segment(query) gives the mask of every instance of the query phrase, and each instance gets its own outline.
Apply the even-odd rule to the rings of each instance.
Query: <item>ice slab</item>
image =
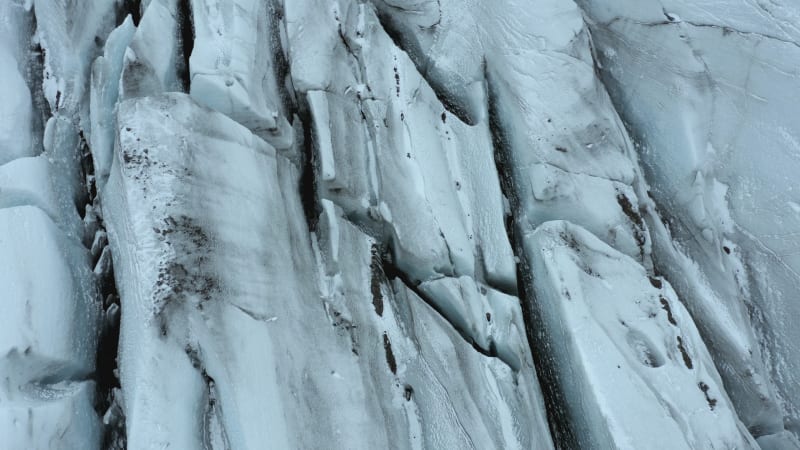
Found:
[[[261,446],[265,441],[277,447],[367,447],[372,438],[369,407],[375,400],[365,394],[366,383],[356,367],[349,344],[344,346],[327,320],[317,287],[315,264],[297,189],[299,174],[295,166],[264,141],[228,117],[200,106],[186,95],[176,93],[124,101],[118,108],[118,152],[103,199],[115,261],[115,273],[123,304],[120,352],[120,371],[130,446],[196,446],[221,441],[235,447]],[[310,424],[322,431],[308,434]]]
[[[681,0],[632,2],[579,1],[590,19],[602,76],[620,112],[640,144],[640,155],[654,198],[669,226],[653,237],[662,255],[656,266],[670,278],[685,299],[719,364],[730,394],[742,418],[755,435],[778,433],[785,427],[800,434],[798,360],[798,329],[784,318],[798,315],[798,303],[790,300],[800,284],[796,239],[800,218],[791,206],[799,201],[795,190],[800,129],[795,122],[799,74],[792,62],[799,57],[797,20],[800,10],[794,2],[776,1],[769,5],[731,0],[702,5]]]
[[[439,447],[478,448],[552,448],[542,397],[525,338],[517,334],[520,315],[518,298],[479,288],[470,278],[448,278],[424,284],[421,290],[440,297],[440,302],[433,307],[398,279],[390,280],[387,276],[391,269],[379,242],[367,235],[344,217],[343,210],[325,199],[318,232],[321,289],[330,321],[340,337],[350,345],[362,371],[371,382],[369,388],[378,402],[377,414],[385,425],[378,430],[381,444],[388,438],[391,446],[399,448]],[[475,348],[463,330],[473,330],[477,346],[492,340],[498,345],[486,345],[503,356],[493,357]],[[475,313],[473,327],[463,326],[461,333],[452,325],[467,322],[474,317],[466,313],[461,322],[455,318],[469,308]],[[458,305],[450,310],[451,315],[442,315],[446,299]]]
[[[643,267],[633,259],[615,250],[584,229],[565,221],[546,222],[525,238],[525,250],[536,280],[532,284],[535,296],[534,309],[549,365],[561,381],[557,396],[563,403],[563,420],[572,421],[575,432],[574,438],[581,447],[606,446],[621,448],[661,447],[666,448],[711,448],[722,447],[753,448],[757,445],[734,411],[715,366],[688,312],[666,280],[648,276]]]

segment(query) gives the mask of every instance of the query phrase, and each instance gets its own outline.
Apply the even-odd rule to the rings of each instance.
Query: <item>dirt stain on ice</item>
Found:
[[[667,314],[667,318],[670,324],[677,326],[677,323],[672,313],[670,305],[666,298],[662,296],[660,296],[660,302],[662,306],[662,310],[663,308]]]
[[[397,374],[397,366],[395,357],[393,353],[391,343],[387,333],[384,331],[383,337],[383,341],[386,357],[387,363],[389,367],[393,374]]]
[[[383,262],[377,245],[373,244],[371,251],[371,261],[370,265],[371,273],[371,286],[372,301],[375,311],[379,316],[383,315],[384,306],[383,295],[381,291],[381,285],[385,278],[383,270]]]
[[[681,336],[677,336],[677,342],[679,351],[680,350],[683,360],[685,364],[688,369],[693,369],[693,363],[685,347]]]
[[[708,392],[710,388],[707,384],[701,381],[698,384],[699,389],[703,392],[707,402],[709,406],[712,411],[714,410],[717,403],[717,399],[711,398]]]

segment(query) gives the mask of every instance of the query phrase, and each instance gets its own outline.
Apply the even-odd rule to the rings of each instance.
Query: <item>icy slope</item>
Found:
[[[594,72],[588,30],[583,26],[577,6],[545,1],[536,11],[511,1],[479,17],[483,4],[457,1],[427,2],[428,8],[413,2],[377,2],[386,22],[408,48],[417,65],[434,81],[440,95],[468,120],[489,122],[498,141],[499,159],[504,168],[515,217],[516,243],[524,260],[522,284],[529,305],[529,327],[536,331],[531,344],[538,355],[558,440],[567,446],[642,447],[649,436],[639,417],[646,415],[651,425],[663,414],[672,415],[673,424],[652,425],[676,433],[669,445],[704,446],[754,446],[751,437],[741,434],[737,414],[726,407],[727,431],[688,427],[697,411],[688,404],[704,397],[684,397],[683,390],[697,390],[698,381],[688,377],[675,392],[662,392],[656,402],[647,390],[633,389],[625,397],[600,382],[613,374],[595,374],[599,380],[570,375],[573,366],[587,364],[589,373],[598,371],[584,354],[561,351],[556,346],[571,340],[593,346],[605,339],[612,347],[631,348],[630,337],[624,333],[609,333],[602,337],[583,329],[577,317],[592,316],[601,330],[618,327],[618,315],[550,308],[556,297],[541,295],[543,270],[533,231],[548,220],[559,219],[577,223],[609,245],[635,259],[642,275],[626,275],[626,283],[640,283],[645,272],[652,269],[650,232],[639,211],[639,200],[644,193],[643,180],[632,145],[609,99]],[[648,386],[659,386],[661,371],[639,370],[637,365],[620,365],[622,379]],[[675,404],[669,412],[634,411],[631,404]],[[491,115],[479,109],[480,91],[474,88],[477,82],[485,83]],[[439,44],[455,38],[467,40],[454,59],[450,49]],[[652,331],[658,341],[675,342],[671,329],[664,327]],[[564,28],[542,19],[547,15],[561,19]],[[470,81],[452,82],[465,73],[472,73]],[[703,341],[694,337],[702,353],[706,350]],[[707,358],[706,363],[717,377],[712,361]],[[606,388],[616,395],[606,396]],[[687,314],[688,327],[694,327]],[[715,419],[719,412],[708,412]]]
[[[797,448],[797,401],[793,256],[795,200],[791,195],[796,127],[792,121],[797,35],[793,5],[730,0],[702,6],[679,0],[649,2],[478,0],[10,0],[0,5],[0,262],[4,311],[0,319],[0,448],[219,449],[304,448]]]
[[[711,359],[688,313],[668,283],[659,278],[648,277],[644,269],[633,260],[609,247],[585,230],[567,222],[546,222],[526,238],[526,249],[533,262],[531,268],[537,276],[534,284],[535,310],[540,325],[548,332],[544,339],[555,357],[552,366],[565,388],[563,394],[563,407],[575,421],[574,426],[581,449],[610,445],[616,448],[748,448],[757,446],[751,436],[738,420]],[[657,433],[659,442],[652,442]]]
[[[302,418],[315,422],[322,436],[330,436],[339,428],[346,435],[364,435],[329,414],[334,406],[363,414],[368,408],[348,408],[348,404],[364,394],[348,389],[325,390],[325,396],[308,386],[325,386],[335,381],[334,372],[354,379],[348,351],[337,347],[333,330],[324,320],[322,305],[314,300],[313,263],[304,224],[299,221],[299,196],[283,187],[296,185],[296,171],[270,146],[224,115],[202,108],[185,95],[175,94],[127,100],[119,106],[117,121],[119,141],[109,183],[102,194],[116,263],[117,284],[122,297],[130,299],[122,317],[119,362],[130,448],[170,446],[193,448],[223,442],[236,448],[250,448],[266,441],[277,447],[322,447],[318,437],[301,431]],[[350,417],[350,426],[366,421]]]
[[[129,447],[141,449],[169,445],[185,448],[226,445],[236,448],[255,448],[265,443],[278,448],[367,448],[397,446],[413,448],[415,440],[453,439],[448,448],[471,442],[478,448],[525,448],[549,442],[533,368],[524,338],[518,305],[513,319],[515,298],[499,298],[509,304],[495,306],[496,339],[517,362],[516,368],[477,352],[446,322],[406,288],[395,287],[404,300],[393,300],[389,284],[379,282],[377,295],[387,295],[379,316],[366,298],[370,291],[370,247],[364,236],[352,243],[332,225],[326,241],[335,240],[345,259],[359,247],[366,250],[366,265],[340,263],[346,275],[363,277],[353,285],[349,308],[340,304],[341,298],[322,301],[310,239],[300,208],[296,166],[259,138],[223,115],[203,108],[181,93],[127,100],[118,107],[119,142],[109,182],[102,193],[116,265],[117,288],[128,306],[121,317],[120,372]],[[474,400],[446,394],[455,384],[476,395]],[[420,306],[393,313],[396,304],[416,303]],[[526,426],[539,413],[540,434]],[[374,426],[375,417],[385,416],[386,429]],[[316,424],[317,433],[304,432],[310,423]],[[433,383],[448,378],[447,387]]]
[[[785,427],[799,434],[798,412],[800,360],[797,329],[792,319],[800,313],[796,296],[800,281],[796,239],[800,224],[796,186],[800,129],[796,117],[800,77],[796,63],[800,55],[799,8],[792,2],[727,1],[704,5],[686,1],[616,2],[581,1],[591,23],[603,76],[616,103],[641,145],[640,153],[656,203],[668,221],[667,229],[654,220],[657,266],[681,292],[708,342],[743,421],[756,436],[778,433]],[[676,253],[683,249],[691,260]]]
[[[492,357],[473,348],[486,342],[469,343],[454,325],[460,325],[433,303],[428,295],[407,285],[382,252],[379,243],[342,217],[342,210],[323,199],[324,210],[319,227],[321,288],[327,312],[338,334],[349,339],[358,365],[378,396],[390,447],[402,448],[553,448],[544,418],[544,410],[530,354],[520,329],[521,316],[518,299],[472,283],[472,293],[455,291],[450,294],[455,301],[473,300],[474,325],[490,333],[504,354]],[[496,300],[491,305],[480,297]],[[515,361],[514,368],[507,361]]]

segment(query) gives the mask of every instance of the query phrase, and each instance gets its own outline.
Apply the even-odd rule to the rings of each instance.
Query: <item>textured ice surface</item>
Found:
[[[281,177],[291,176],[287,166],[280,170],[274,149],[246,129],[222,115],[200,107],[186,95],[174,94],[124,101],[118,113],[119,142],[109,184],[103,194],[115,260],[118,287],[123,297],[132,299],[122,316],[120,366],[130,446],[141,447],[170,445],[189,449],[220,438],[237,447],[267,441],[284,447],[305,437],[296,426],[298,413],[311,405],[321,408],[333,399],[322,400],[311,390],[302,391],[299,402],[286,401],[299,393],[289,387],[279,389],[278,380],[301,380],[305,371],[308,382],[324,384],[337,354],[325,347],[329,339],[314,336],[314,330],[324,331],[321,306],[310,301],[313,284],[299,277],[311,276],[310,248],[297,227],[297,192],[287,199],[282,196]],[[279,366],[275,361],[281,351],[298,345],[305,350]],[[224,173],[237,173],[235,178],[227,178]],[[172,374],[163,384],[165,372]],[[220,423],[208,428],[205,423]]]
[[[637,262],[606,245],[586,230],[564,221],[546,222],[526,239],[526,249],[531,257],[534,279],[535,309],[549,365],[564,385],[560,396],[565,420],[571,421],[581,448],[611,445],[616,448],[746,448],[755,446],[755,442],[738,419],[724,390],[721,380],[689,314],[667,282],[660,278],[649,277]],[[659,435],[658,442],[653,442],[653,435]]]
[[[462,283],[473,290],[437,292],[435,288],[413,291],[398,278],[389,279],[391,267],[382,254],[378,243],[341,216],[342,210],[323,199],[324,211],[320,224],[320,267],[323,296],[328,314],[338,333],[349,341],[362,373],[372,381],[387,428],[378,435],[396,448],[552,448],[544,414],[544,408],[529,350],[516,332],[520,313],[518,299],[483,288],[477,289],[471,278],[443,279],[440,284]],[[491,333],[498,346],[498,357],[491,357],[476,351],[454,326],[469,331],[463,320],[471,320],[473,329]],[[427,304],[417,293],[427,296],[437,294],[472,310],[469,316],[460,307],[445,313],[443,301]],[[494,307],[484,300],[487,296],[501,304]],[[514,368],[507,361],[515,361]]]
[[[487,280],[507,289],[516,289],[513,257],[503,224],[502,198],[492,156],[491,137],[486,123],[470,127],[446,110],[406,54],[396,47],[379,23],[372,9],[362,4],[343,2],[340,12],[336,7],[329,13],[328,22],[320,27],[340,28],[343,36],[327,35],[331,45],[352,56],[341,62],[341,76],[331,80],[326,91],[312,90],[307,92],[308,109],[312,115],[323,196],[330,198],[358,221],[380,229],[384,239],[390,241],[397,265],[413,279],[422,281],[440,276],[486,274]],[[289,40],[297,38],[297,45],[290,45],[292,72],[297,87],[312,84],[312,80],[304,80],[311,60],[304,57],[306,51],[303,29],[289,30]],[[305,23],[304,17],[315,12],[309,9],[299,9],[296,17],[290,9],[286,16],[289,23]]]
[[[650,448],[799,448],[796,309],[799,199],[795,198],[798,11],[788,0],[648,1],[311,0],[10,0],[0,3],[0,288],[0,448]]]
[[[236,448],[266,442],[279,447],[415,447],[414,440],[450,439],[453,446],[481,439],[476,447],[524,448],[549,442],[530,356],[519,328],[520,313],[517,299],[501,295],[495,308],[498,347],[517,358],[514,370],[499,359],[483,356],[415,295],[402,290],[404,300],[395,306],[387,281],[375,283],[359,272],[371,269],[368,246],[365,266],[339,262],[344,274],[362,277],[353,294],[387,296],[377,318],[355,324],[331,303],[321,300],[316,267],[296,190],[297,169],[270,146],[234,121],[200,106],[184,94],[171,94],[122,102],[118,110],[119,142],[115,163],[103,196],[121,296],[132,299],[122,313],[120,368],[129,445],[136,447],[209,445],[220,440]],[[449,396],[447,388],[432,381],[453,378],[458,373],[465,381],[447,381],[463,385],[477,397]],[[340,238],[338,225],[331,225],[327,240],[333,248],[349,248],[360,243]],[[367,301],[351,304],[352,313],[367,317],[377,314]],[[374,426],[374,414],[384,414],[388,429]],[[391,308],[409,308],[412,301],[420,307],[404,310],[404,323]],[[308,434],[305,429],[312,421],[321,432]],[[538,428],[530,428],[531,417],[536,417]],[[383,326],[373,323],[385,315]],[[412,391],[417,401],[408,403]],[[233,179],[223,173],[238,173]]]
[[[189,64],[191,81],[191,95],[200,103],[224,113],[241,123],[279,148],[287,148],[291,143],[291,127],[282,113],[281,100],[279,96],[275,57],[276,53],[275,30],[277,23],[270,19],[273,13],[271,2],[252,0],[191,0],[193,30],[195,37]]]
[[[796,235],[800,226],[796,188],[800,127],[795,117],[800,76],[795,63],[800,55],[798,21],[800,11],[794,2],[749,2],[727,1],[708,4],[675,0],[663,2],[625,2],[581,1],[592,25],[603,76],[620,111],[641,143],[641,157],[655,201],[668,221],[668,228],[656,233],[658,265],[684,297],[712,351],[743,421],[757,435],[777,433],[785,426],[796,434],[800,431],[797,406],[800,395],[798,332],[791,319],[800,313],[796,296],[800,282]],[[676,254],[682,249],[688,257]]]

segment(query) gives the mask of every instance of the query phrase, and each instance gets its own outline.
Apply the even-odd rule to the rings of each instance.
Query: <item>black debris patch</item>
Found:
[[[446,112],[442,112],[441,115],[441,119],[443,123],[446,123]]]
[[[717,399],[711,398],[708,392],[710,388],[707,384],[701,381],[698,384],[699,389],[702,391],[711,410],[713,411],[714,410],[717,403]]]
[[[652,277],[648,277],[649,280],[652,286],[657,289],[661,289],[663,285],[662,281],[656,278]]]
[[[731,249],[729,247],[725,246],[723,246],[723,250],[727,255],[731,254]]]
[[[557,146],[556,145],[555,150],[563,153],[567,153],[567,149],[565,147]]]
[[[578,242],[574,236],[570,233],[564,232],[563,231],[559,233],[560,239],[567,244],[569,248],[579,253],[581,252],[581,248]]]
[[[195,300],[197,308],[202,310],[202,304],[211,300],[222,292],[219,282],[209,267],[214,241],[194,219],[184,215],[175,217],[167,216],[159,226],[153,228],[154,232],[162,242],[174,249],[175,258],[163,262],[158,269],[155,290],[157,301],[155,314],[161,316],[169,304],[182,304],[191,299]]]
[[[219,415],[219,410],[215,379],[208,373],[206,368],[203,363],[199,350],[190,344],[187,344],[184,348],[185,353],[193,367],[198,371],[206,386],[205,399],[206,404],[203,416],[204,426],[204,437],[207,442],[210,440],[208,430],[210,430],[212,418]],[[220,430],[223,443],[222,448],[230,448],[226,431],[224,427]]]
[[[200,370],[202,366],[198,350],[188,344],[184,347],[184,351],[188,358],[193,368]]]
[[[406,401],[410,401],[412,398],[414,391],[412,386],[407,384],[404,387],[404,394],[403,394]]]
[[[617,196],[617,200],[623,212],[633,223],[639,227],[643,227],[644,225],[642,217],[639,213],[634,207],[629,198],[622,192],[618,192]]]
[[[683,343],[681,336],[677,336],[677,344],[682,356],[683,360],[685,364],[688,369],[693,369],[693,363]]]
[[[665,297],[661,296],[660,297],[660,302],[662,306],[662,308],[667,314],[667,318],[670,324],[677,326],[677,323],[672,313],[670,305],[668,301]],[[680,343],[680,336],[679,338],[678,337]]]
[[[381,285],[385,282],[386,277],[383,271],[383,262],[377,245],[373,244],[371,251],[371,261],[370,265],[371,273],[371,285],[372,301],[375,312],[382,317],[384,309],[384,303],[383,294],[381,290]]]
[[[86,218],[87,212],[87,208],[91,207],[97,195],[96,183],[94,166],[91,149],[87,141],[83,130],[79,130],[79,140],[78,153],[81,159],[81,167],[83,179],[85,180],[85,197],[83,196],[78,200],[79,204],[77,206],[82,220]],[[86,246],[91,244],[85,241]]]
[[[317,194],[317,178],[315,175],[315,162],[314,135],[311,126],[303,126],[303,149],[302,168],[299,183],[300,198],[306,220],[309,227],[309,231],[313,232],[317,229],[319,217],[322,211]],[[302,124],[308,124],[313,123],[310,115],[306,113],[301,119]]]
[[[393,66],[394,73],[394,77],[396,85],[396,95],[399,99],[400,95],[400,77],[397,66]]]
[[[590,276],[597,278],[601,278],[601,276],[597,273],[587,264],[583,261],[581,260],[577,260],[576,263],[583,272]]]
[[[160,161],[156,158],[151,158],[150,152],[149,148],[124,147],[121,153],[122,161],[128,170],[129,176],[135,180],[149,179],[155,168],[161,171],[170,171],[166,162]],[[188,168],[184,171],[188,174]],[[125,129],[130,131],[130,127]]]
[[[335,329],[340,332],[345,333],[349,336],[351,343],[351,350],[353,354],[357,356],[359,355],[358,348],[358,338],[354,331],[358,327],[345,317],[338,311],[333,310],[332,315],[332,324]]]
[[[383,337],[383,341],[386,357],[387,364],[393,374],[397,374],[397,366],[395,357],[393,353],[390,340],[387,333],[385,331]]]
[[[618,192],[616,197],[619,205],[623,212],[634,225],[634,237],[639,247],[642,254],[644,253],[644,245],[646,241],[646,237],[644,231],[644,222],[640,214],[633,205],[628,197],[623,192]]]
[[[491,313],[487,312],[486,314],[486,318],[487,322],[491,322],[491,317],[492,319]]]

